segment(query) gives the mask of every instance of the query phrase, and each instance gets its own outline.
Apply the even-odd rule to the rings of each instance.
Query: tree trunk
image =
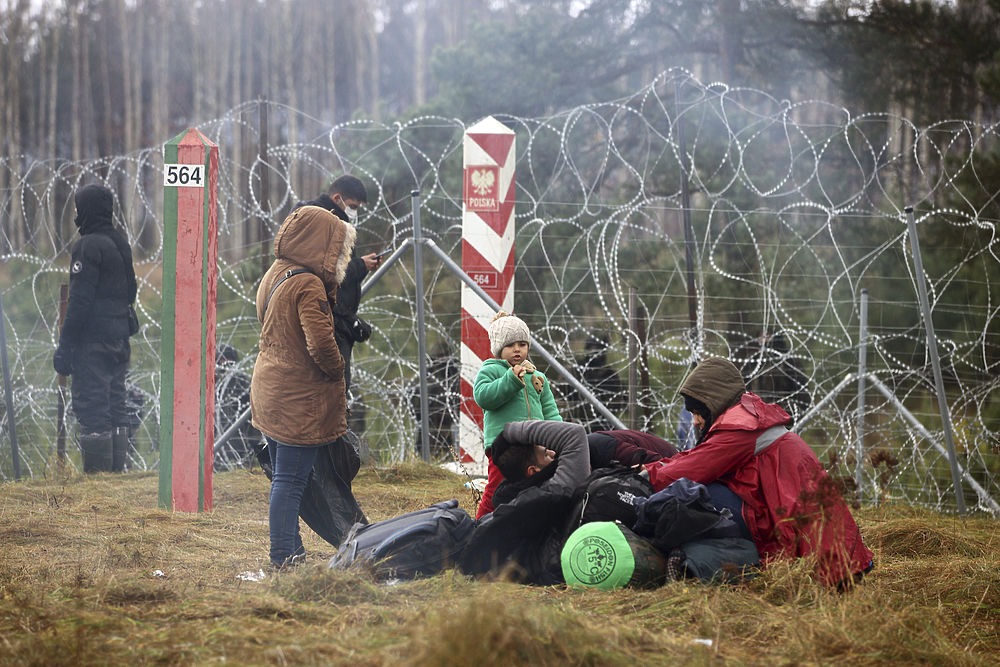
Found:
[[[82,45],[83,39],[80,28],[79,0],[67,0],[67,11],[70,17],[71,63],[73,69],[71,97],[71,160],[75,162],[80,160],[82,153],[83,130],[82,107],[82,84],[81,80],[83,73],[82,53],[83,49]]]
[[[46,76],[48,81],[45,116],[46,122],[46,138],[44,146],[48,157],[54,157],[57,151],[58,107],[59,92],[60,48],[62,30],[54,27],[51,32],[51,42],[47,51],[49,58],[45,67]]]
[[[3,149],[2,154],[8,157],[7,168],[0,171],[9,173],[9,183],[0,183],[5,192],[7,185],[19,183],[24,150],[21,144],[20,122],[21,80],[26,37],[24,31],[29,8],[27,0],[19,0],[17,4],[8,14],[9,18],[4,27],[5,37],[0,59],[0,100],[11,100],[15,103],[6,103],[0,116],[3,120],[4,129],[0,138],[0,145]],[[13,197],[7,214],[5,235],[9,240],[12,250],[20,250],[25,244],[25,231],[23,223],[20,197]]]
[[[419,0],[414,19],[414,52],[413,71],[414,81],[413,85],[414,93],[414,103],[418,106],[424,105],[426,98],[426,76],[427,72],[426,57],[427,9],[427,0]]]
[[[99,42],[100,49],[95,55],[98,61],[99,85],[101,96],[101,104],[96,106],[95,121],[95,127],[97,142],[97,151],[100,156],[108,156],[122,152],[119,133],[115,132],[114,118],[119,115],[119,110],[115,107],[112,95],[112,89],[110,67],[110,55],[109,50],[113,44],[111,37],[113,26],[112,21],[100,21],[97,26],[101,38]]]
[[[740,9],[740,0],[719,0],[718,15],[720,29],[719,40],[720,67],[723,80],[728,83],[736,82],[737,77],[737,68],[741,58],[742,50],[742,35]]]
[[[123,129],[123,143],[125,151],[133,151],[140,148],[141,106],[138,102],[141,94],[142,65],[137,52],[136,43],[142,43],[142,21],[130,21],[130,13],[123,0],[114,0],[114,11],[117,19],[122,51]]]

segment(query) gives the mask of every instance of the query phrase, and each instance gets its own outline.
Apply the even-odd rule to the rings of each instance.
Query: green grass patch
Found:
[[[752,581],[728,587],[678,581],[654,590],[590,591],[475,580],[452,571],[423,580],[381,583],[362,572],[329,571],[325,564],[336,551],[302,524],[303,537],[309,556],[305,567],[247,582],[238,575],[268,567],[267,478],[258,470],[240,470],[214,476],[214,511],[195,515],[157,510],[155,474],[66,476],[0,485],[0,661],[4,664],[85,665],[89,664],[432,665],[905,664],[994,664],[1000,649],[1000,524],[988,517],[961,519],[907,506],[864,507],[856,513],[866,542],[876,553],[876,570],[850,592],[839,594],[813,583],[806,562],[777,563]],[[364,466],[354,485],[369,519],[378,520],[454,497],[470,512],[475,511],[464,478],[419,462],[384,469]]]

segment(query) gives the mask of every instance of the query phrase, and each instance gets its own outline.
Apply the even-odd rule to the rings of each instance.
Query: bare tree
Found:
[[[59,60],[62,30],[57,26],[50,28],[47,48],[43,48],[43,83],[46,79],[49,85],[41,87],[47,94],[43,97],[47,106],[45,110],[46,132],[44,147],[46,156],[56,156],[58,120],[57,116],[59,95],[60,91],[59,82],[60,64]]]
[[[71,57],[72,74],[71,109],[71,128],[72,143],[71,158],[74,162],[80,160],[83,152],[83,126],[82,109],[83,85],[82,81],[83,73],[83,60],[85,49],[83,32],[80,28],[80,0],[67,0],[67,11],[70,23]]]
[[[142,66],[138,46],[143,43],[142,34],[143,22],[134,20],[136,14],[128,11],[124,0],[109,0],[111,11],[116,20],[121,48],[122,76],[122,92],[123,144],[126,151],[136,150],[140,145],[140,135],[142,120],[142,105],[138,103],[141,98]]]
[[[414,21],[414,66],[413,70],[414,86],[414,103],[419,106],[426,102],[426,85],[427,65],[426,60],[427,46],[426,42],[427,30],[427,0],[418,0]]]
[[[18,0],[17,4],[2,18],[0,34],[7,38],[0,42],[4,47],[0,53],[0,100],[14,100],[15,104],[6,104],[2,114],[4,129],[0,144],[4,149],[3,153],[8,157],[8,165],[11,181],[20,181],[22,147],[20,115],[21,85],[23,66],[23,52],[26,40],[26,28],[29,6],[28,0]],[[13,248],[18,248],[24,243],[24,228],[19,198],[14,198],[7,222],[7,234]],[[0,182],[0,187],[6,190],[7,183]]]

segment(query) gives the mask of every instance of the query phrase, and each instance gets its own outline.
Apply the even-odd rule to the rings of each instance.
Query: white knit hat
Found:
[[[495,358],[499,358],[503,348],[517,341],[525,341],[530,343],[530,332],[525,322],[519,318],[500,310],[489,326],[488,330],[491,352]]]

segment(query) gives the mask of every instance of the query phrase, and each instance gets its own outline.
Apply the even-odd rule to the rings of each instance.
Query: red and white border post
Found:
[[[216,305],[217,291],[217,193],[219,148],[197,130],[191,127],[164,145],[164,211],[160,420],[159,443],[159,506],[175,510],[193,512],[211,509],[214,429]]]
[[[507,312],[513,312],[514,271],[515,133],[493,117],[487,117],[466,130],[463,143],[464,186],[463,190],[462,247],[462,269],[495,301]],[[475,378],[484,360],[492,357],[487,330],[495,311],[463,283],[461,294],[461,377],[460,460],[467,470],[476,474],[486,474],[483,435],[483,413],[473,398],[472,392]]]

